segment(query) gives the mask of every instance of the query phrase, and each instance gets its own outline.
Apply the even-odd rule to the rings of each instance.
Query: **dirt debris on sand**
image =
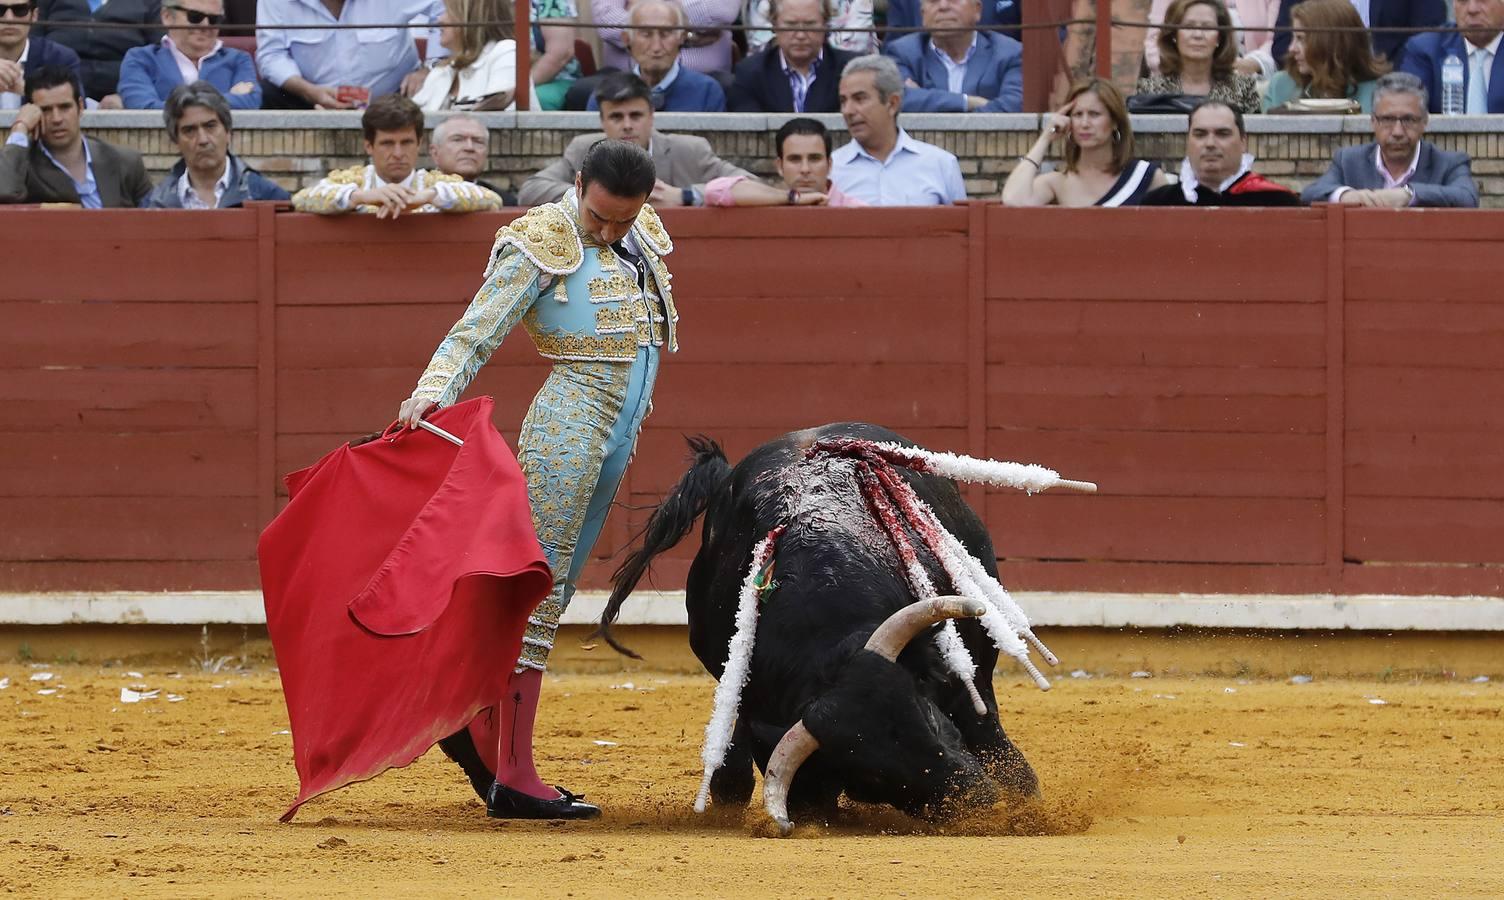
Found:
[[[275,671],[188,673],[72,665],[48,666],[58,677],[34,685],[24,664],[0,665],[11,685],[0,694],[0,892],[57,896],[326,896],[389,893],[546,897],[783,896],[1172,896],[1502,896],[1504,888],[1504,687],[1462,679],[1409,683],[1318,680],[1310,684],[1222,679],[1063,679],[1046,695],[1009,676],[997,680],[1005,726],[1040,773],[1045,799],[1021,809],[997,809],[945,825],[918,823],[890,810],[850,806],[829,822],[802,822],[791,838],[779,841],[759,808],[693,814],[701,738],[713,688],[710,678],[633,672],[630,689],[619,675],[550,675],[539,733],[542,772],[606,808],[601,822],[571,825],[489,821],[459,771],[435,750],[412,766],[310,802],[291,826],[276,821],[297,791],[286,718]],[[120,703],[120,687],[135,685],[174,692],[133,703]]]

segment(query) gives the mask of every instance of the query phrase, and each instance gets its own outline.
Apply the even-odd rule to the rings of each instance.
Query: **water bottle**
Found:
[[[1465,110],[1464,70],[1462,60],[1455,54],[1448,54],[1442,66],[1442,113],[1446,115],[1462,115]]]

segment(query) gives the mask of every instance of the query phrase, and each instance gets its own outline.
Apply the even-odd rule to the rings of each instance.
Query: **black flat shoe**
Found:
[[[555,786],[562,796],[552,799],[539,799],[508,787],[498,782],[493,782],[487,797],[487,815],[492,818],[550,820],[582,820],[598,818],[602,813],[599,807],[583,802],[583,795],[576,795],[561,787]]]

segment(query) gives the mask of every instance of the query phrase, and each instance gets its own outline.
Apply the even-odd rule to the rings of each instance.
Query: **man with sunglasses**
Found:
[[[221,0],[167,0],[161,7],[161,21],[169,30],[157,46],[137,47],[127,53],[121,65],[118,91],[126,109],[161,109],[174,88],[199,81],[207,82],[225,97],[232,109],[258,109],[261,104],[261,92],[252,58],[244,51],[225,46],[219,37],[219,27],[224,18]]]
[[[1426,89],[1416,75],[1396,71],[1380,78],[1375,90],[1372,122],[1376,141],[1361,146],[1338,149],[1326,174],[1302,192],[1302,199],[1308,203],[1320,201],[1370,207],[1402,208],[1413,207],[1478,207],[1479,201],[1467,153],[1443,151],[1422,139],[1428,122]]]
[[[42,37],[31,36],[31,22],[35,21],[36,11],[32,0],[0,0],[0,109],[18,109],[22,104],[25,77],[44,66],[61,66],[80,73],[80,62],[77,54],[67,47]]]
[[[74,50],[80,58],[85,96],[99,102],[100,108],[120,108],[121,104],[116,90],[119,80],[121,62],[128,51],[135,47],[155,44],[163,34],[160,28],[160,8],[162,0],[112,0],[102,3],[97,0],[37,0],[38,21],[52,24],[37,27],[45,36]]]

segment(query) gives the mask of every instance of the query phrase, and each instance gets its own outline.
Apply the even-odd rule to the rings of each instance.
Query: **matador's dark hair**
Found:
[[[593,144],[586,152],[580,171],[581,190],[585,190],[593,183],[599,185],[611,195],[624,198],[646,197],[652,193],[657,181],[655,165],[650,155],[634,142],[604,139]]]

